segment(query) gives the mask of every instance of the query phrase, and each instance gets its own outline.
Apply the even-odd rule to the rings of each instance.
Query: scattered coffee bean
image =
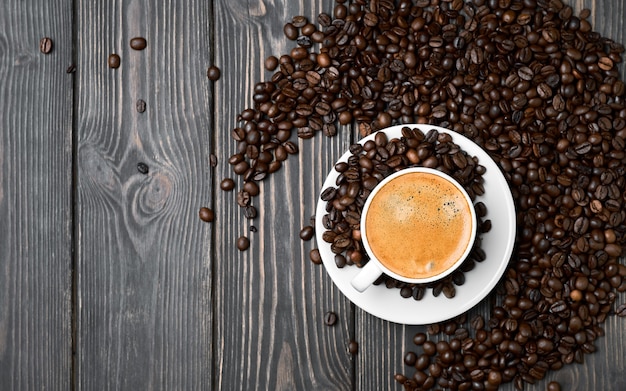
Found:
[[[137,169],[139,173],[146,175],[149,173],[149,167],[146,163],[140,162],[137,165]]]
[[[248,219],[255,219],[257,216],[257,210],[254,206],[250,205],[249,205],[245,207],[244,216]]]
[[[250,244],[250,243],[249,239],[245,236],[240,236],[237,240],[237,241],[236,245],[238,250],[243,251],[247,250],[249,248]]]
[[[309,254],[309,257],[311,261],[315,264],[320,264],[322,263],[322,259],[320,254],[319,249],[312,249]]]
[[[311,240],[315,233],[313,226],[305,226],[300,232],[300,238],[305,241],[307,241]]]
[[[138,99],[136,103],[136,108],[137,112],[142,113],[144,113],[146,109],[146,103],[144,100],[140,99]]]
[[[220,188],[225,191],[232,191],[235,187],[235,183],[233,179],[231,178],[226,178],[222,180],[220,184]]]
[[[351,340],[348,345],[348,352],[352,355],[357,355],[359,350],[359,345],[356,341],[352,340]]]
[[[270,71],[274,71],[278,66],[279,64],[279,60],[273,55],[266,58],[264,65],[266,70]]]
[[[147,46],[147,42],[145,38],[141,37],[135,37],[130,40],[130,46],[132,49],[140,51],[140,50],[144,50]]]
[[[108,58],[108,64],[109,68],[116,69],[121,65],[121,60],[119,55],[114,53],[112,54],[110,54]]]
[[[212,222],[214,219],[214,213],[212,209],[205,207],[201,207],[199,211],[199,217],[202,221],[207,222]]]
[[[214,81],[218,81],[221,76],[221,72],[219,68],[215,66],[210,66],[207,70],[207,76],[209,80]]]
[[[548,383],[547,387],[547,391],[561,391],[561,387],[559,383],[555,381],[552,381]]]
[[[337,320],[337,316],[333,311],[329,311],[325,313],[324,319],[324,323],[328,326],[333,326],[336,324]]]
[[[45,37],[40,40],[40,42],[39,46],[41,53],[45,54],[49,54],[52,51],[53,47],[53,43],[52,39],[48,37]]]

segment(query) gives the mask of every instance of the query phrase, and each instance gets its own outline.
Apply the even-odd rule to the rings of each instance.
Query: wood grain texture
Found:
[[[0,4],[0,220],[0,358],[0,387],[4,390],[44,389],[51,390],[68,390],[71,382],[71,260],[72,128],[72,77],[64,73],[72,58],[71,35],[72,10],[70,0],[54,4],[8,1]],[[55,45],[51,53],[44,56],[38,48],[42,37],[51,37]]]
[[[78,284],[77,387],[82,390],[97,389],[209,389],[211,383],[212,367],[211,258],[211,226],[198,220],[198,208],[210,204],[212,192],[209,167],[211,108],[211,84],[205,76],[210,62],[211,2],[106,1],[108,2],[77,2],[78,82],[77,122],[78,136],[77,166]],[[147,48],[142,51],[131,50],[129,40],[138,36],[147,38]],[[107,58],[112,52],[121,55],[121,67],[115,70],[107,67]],[[147,101],[147,111],[138,114],[135,105],[138,98]],[[137,172],[138,162],[145,162],[149,168],[147,176]]]
[[[425,327],[407,326],[398,325],[383,321],[357,309],[355,320],[356,329],[355,334],[363,349],[358,357],[356,386],[357,390],[403,389],[392,380],[395,373],[404,373],[411,376],[415,369],[406,367],[403,362],[403,357],[406,352],[416,350],[412,342],[413,336],[418,332],[425,331]],[[624,319],[612,316],[602,325],[607,335],[596,340],[597,353],[585,356],[585,364],[569,365],[558,371],[549,371],[544,380],[532,385],[526,385],[524,389],[536,391],[545,390],[549,382],[555,380],[561,384],[563,390],[607,390],[616,391],[626,389],[626,379],[623,375],[626,371],[626,325]],[[585,7],[592,11],[590,20],[595,31],[618,42],[626,43],[626,29],[623,19],[625,12],[624,1],[601,2],[586,0],[568,2],[574,9],[576,14]],[[495,299],[493,294],[471,310],[469,314],[481,314],[488,319]],[[500,387],[504,391],[516,390],[511,382]],[[623,81],[626,77],[626,67],[621,63],[620,68]],[[626,294],[621,294],[617,301],[618,305],[626,301]]]
[[[315,242],[302,243],[299,237],[300,228],[309,224],[323,180],[334,162],[348,145],[350,137],[347,130],[331,140],[320,135],[312,140],[298,141],[294,134],[293,140],[300,145],[300,153],[288,159],[282,169],[264,180],[261,185],[261,195],[252,202],[259,210],[259,217],[253,221],[247,221],[235,201],[236,192],[219,192],[216,197],[219,213],[216,223],[216,313],[216,390],[246,389],[265,390],[352,390],[352,362],[347,350],[352,328],[350,304],[333,285],[323,268],[312,264],[307,257]],[[287,54],[296,43],[285,40],[282,31],[283,25],[295,15],[304,15],[314,22],[319,13],[332,7],[331,2],[293,1],[260,2],[218,1],[216,5],[216,62],[223,70],[222,79],[216,86],[216,134],[220,164],[218,180],[234,175],[226,160],[236,150],[229,131],[236,126],[237,115],[244,109],[252,106],[252,93],[255,83],[270,79],[270,73],[264,71],[263,62],[267,56]],[[246,252],[239,252],[234,245],[239,235],[249,235],[252,247]],[[323,322],[324,312],[335,311],[339,318],[336,326],[328,327]],[[259,228],[257,233],[249,232],[250,224]]]

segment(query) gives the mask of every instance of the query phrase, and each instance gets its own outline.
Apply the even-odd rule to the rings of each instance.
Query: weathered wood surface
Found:
[[[72,334],[71,328],[72,205],[72,77],[64,72],[72,60],[72,15],[71,2],[55,5],[44,2],[27,2],[10,1],[0,4],[0,375],[0,388],[16,390],[35,389],[50,389],[65,390],[70,388]],[[51,54],[43,55],[38,48],[42,37],[51,37],[56,44]]]
[[[76,81],[77,196],[76,203],[77,276],[76,383],[77,389],[209,389],[212,377],[212,261],[211,226],[198,221],[198,209],[212,198],[209,164],[212,91],[206,76],[206,66],[210,63],[211,3],[203,1],[193,2],[107,1],[76,3],[77,64]],[[147,48],[139,52],[130,48],[129,39],[138,36],[147,38]],[[106,61],[111,52],[121,56],[121,67],[110,70]],[[143,114],[136,110],[137,99],[143,99],[148,106]],[[148,165],[150,171],[144,175],[137,168],[139,161]]]
[[[286,54],[295,44],[284,37],[281,26],[297,14],[314,20],[321,11],[332,12],[332,0],[175,2],[124,1],[98,2],[58,2],[54,6],[40,0],[27,3],[11,1],[0,6],[0,218],[0,389],[153,389],[364,390],[401,389],[392,379],[395,372],[413,373],[403,365],[403,354],[412,348],[412,335],[425,328],[404,326],[380,320],[354,307],[336,288],[322,267],[312,265],[307,256],[315,242],[301,242],[299,229],[309,223],[324,176],[357,134],[347,127],[334,138],[299,139],[300,153],[289,158],[282,169],[261,183],[261,195],[252,202],[260,210],[256,220],[247,220],[236,203],[236,192],[219,191],[220,179],[234,175],[227,161],[236,147],[229,134],[242,110],[251,106],[254,85],[271,77],[262,67],[266,56]],[[622,318],[609,317],[604,326],[607,335],[596,342],[598,352],[585,358],[585,364],[568,366],[526,390],[543,390],[555,378],[568,390],[626,390],[626,328]],[[594,29],[619,42],[626,42],[624,1],[573,1],[574,9],[591,8]],[[196,213],[201,206],[213,207],[217,216],[212,224],[200,223]],[[49,56],[39,53],[39,38],[50,35],[56,45]],[[149,46],[141,52],[130,49],[129,40],[136,35],[146,37]],[[206,68],[214,62],[223,72],[215,84],[206,79]],[[251,238],[251,249],[238,252],[234,243],[241,234]],[[122,66],[116,70],[107,68],[107,56],[118,52]],[[335,327],[324,326],[324,313],[332,310],[339,316]],[[359,355],[351,356],[346,348],[352,338],[360,343]],[[139,114],[134,107],[138,98],[147,101],[147,111]],[[485,302],[471,312],[488,315],[491,306]],[[147,176],[137,171],[139,161],[150,167]],[[72,62],[77,66],[74,74],[64,73]],[[210,154],[217,156],[217,167],[210,167]]]

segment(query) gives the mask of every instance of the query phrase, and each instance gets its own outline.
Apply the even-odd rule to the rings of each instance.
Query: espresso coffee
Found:
[[[444,272],[454,265],[471,245],[473,222],[471,206],[463,193],[452,183],[444,178],[429,172],[411,172],[398,176],[385,184],[374,194],[365,218],[367,241],[374,256],[391,271],[406,278],[417,279],[431,278]]]

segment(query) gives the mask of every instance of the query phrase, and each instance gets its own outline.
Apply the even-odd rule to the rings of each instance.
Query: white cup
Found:
[[[351,285],[359,292],[363,292],[377,280],[383,273],[393,278],[403,282],[416,284],[427,283],[439,280],[449,275],[461,265],[471,251],[474,244],[477,228],[477,220],[473,202],[463,187],[454,179],[448,175],[438,170],[422,167],[411,167],[399,171],[387,177],[375,187],[366,201],[362,210],[360,226],[363,245],[370,259],[367,263],[351,281]],[[453,185],[465,201],[470,214],[471,224],[471,229],[469,234],[467,244],[459,257],[448,267],[436,274],[424,277],[416,278],[407,277],[392,271],[379,260],[372,249],[368,240],[367,216],[371,205],[377,194],[388,184],[403,175],[411,173],[422,173],[434,175]],[[420,195],[416,193],[413,198],[419,199]],[[389,232],[390,238],[395,232]],[[420,235],[420,232],[414,232],[414,235]],[[417,216],[419,214],[415,213],[413,215]],[[424,262],[423,258],[420,262]]]

